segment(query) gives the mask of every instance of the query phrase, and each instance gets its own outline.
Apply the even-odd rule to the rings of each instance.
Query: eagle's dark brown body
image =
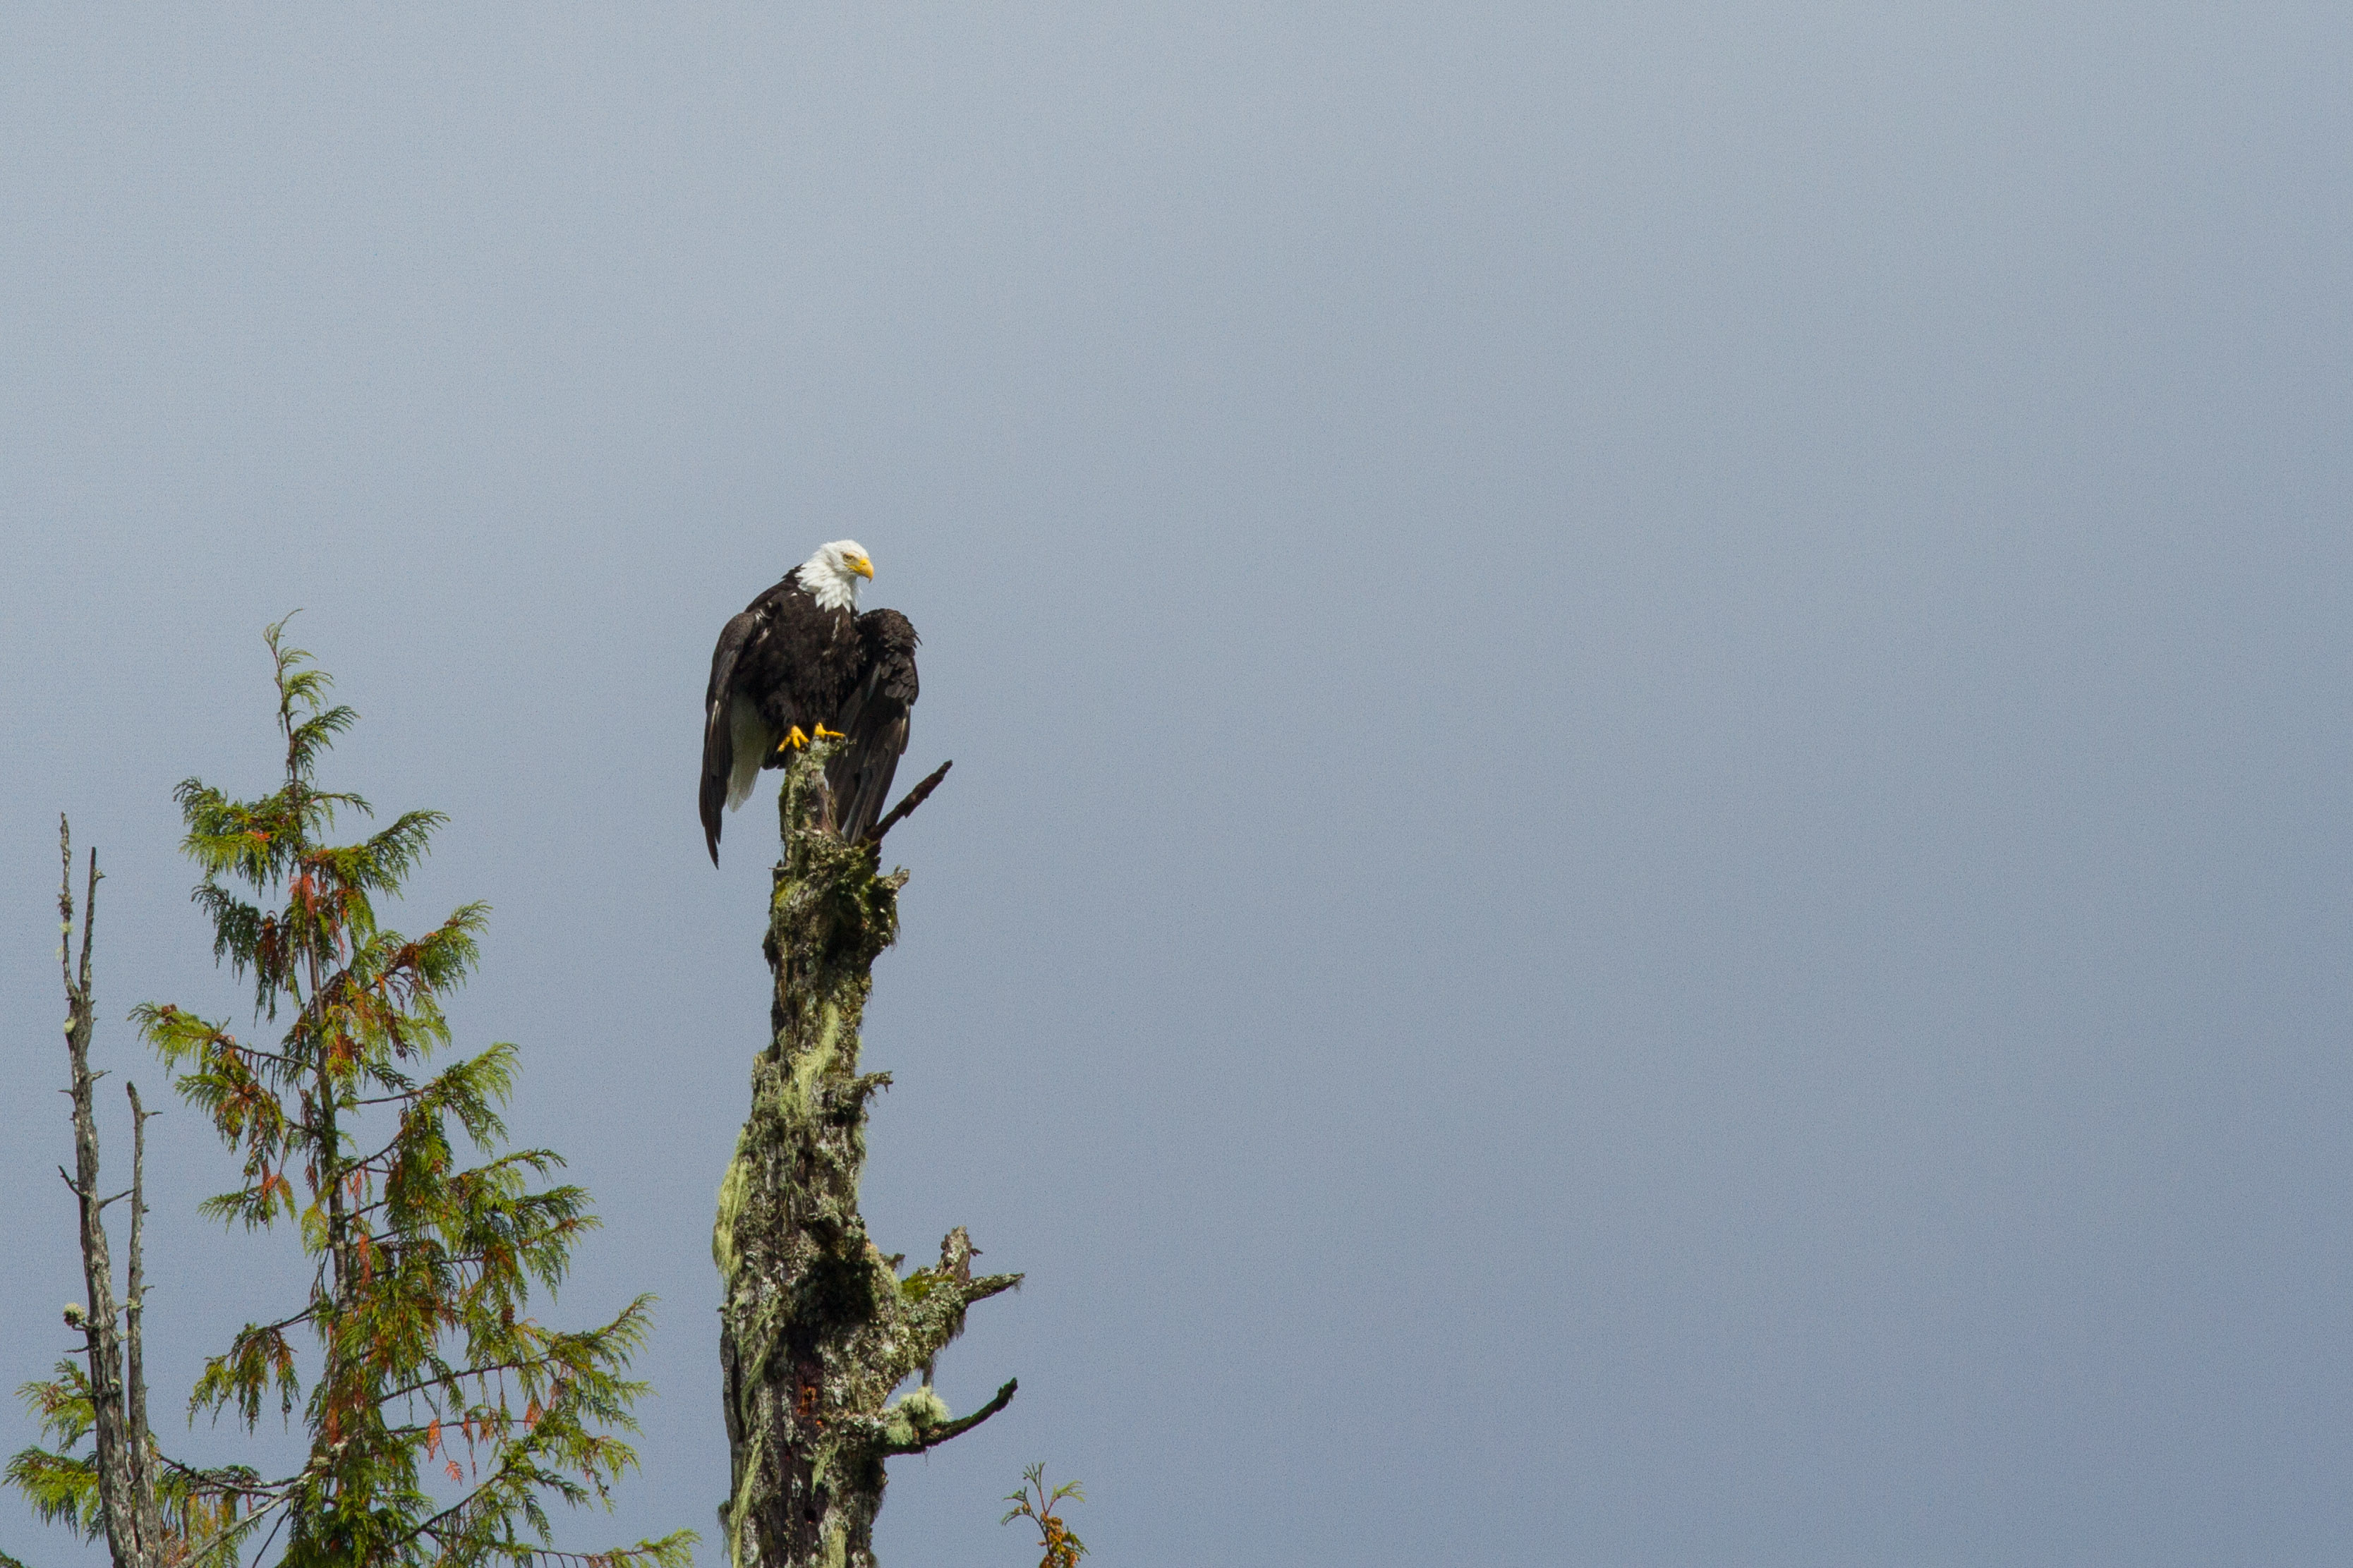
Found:
[[[841,834],[854,840],[880,819],[898,759],[907,744],[909,711],[917,696],[914,629],[903,616],[889,608],[865,612],[823,608],[801,584],[797,568],[729,620],[719,637],[706,694],[706,722],[699,805],[710,853],[716,865],[723,806],[741,802],[755,769],[745,748],[761,750],[756,767],[782,767],[791,755],[777,744],[796,728],[813,737],[820,725],[847,736],[827,769]]]

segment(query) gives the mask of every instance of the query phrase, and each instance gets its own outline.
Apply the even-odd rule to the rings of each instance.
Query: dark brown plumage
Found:
[[[828,545],[727,621],[715,648],[709,679],[699,805],[708,849],[716,866],[723,807],[743,803],[760,768],[783,767],[793,753],[780,745],[796,728],[812,737],[820,726],[846,735],[826,770],[840,833],[851,840],[870,830],[880,817],[909,732],[909,713],[918,691],[914,655],[919,638],[905,616],[891,609],[826,608],[802,580],[805,574],[827,571],[824,556],[841,548]],[[850,559],[871,574],[861,552]]]
[[[837,725],[848,737],[827,768],[842,837],[854,841],[872,828],[886,808],[897,763],[907,748],[911,710],[919,690],[914,654],[919,639],[908,618],[895,610],[878,608],[857,617],[861,656],[860,676],[843,706]]]

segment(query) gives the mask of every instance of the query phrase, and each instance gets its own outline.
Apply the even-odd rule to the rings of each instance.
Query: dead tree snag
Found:
[[[789,766],[779,805],[784,855],[775,872],[765,951],[773,974],[772,1039],[753,1064],[751,1109],[721,1189],[713,1253],[723,1279],[722,1360],[732,1489],[720,1518],[734,1568],[873,1568],[872,1530],[886,1482],[885,1459],[934,1447],[977,1425],[1009,1403],[1017,1385],[1009,1380],[979,1411],[955,1419],[930,1386],[929,1367],[961,1330],[969,1305],[1018,1285],[1020,1275],[973,1276],[973,1247],[961,1226],[944,1238],[938,1262],[906,1274],[870,1239],[857,1206],[868,1100],[890,1075],[860,1072],[860,1028],[875,959],[895,940],[903,870],[880,873],[879,838],[939,782],[935,773],[864,842],[846,843],[833,831],[820,744]],[[892,1391],[917,1373],[923,1383],[894,1402]]]

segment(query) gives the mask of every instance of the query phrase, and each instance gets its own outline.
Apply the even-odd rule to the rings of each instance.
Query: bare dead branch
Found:
[[[76,1168],[66,1183],[75,1194],[88,1306],[83,1328],[93,1414],[94,1457],[100,1513],[115,1568],[155,1568],[161,1539],[144,1529],[145,1521],[156,1518],[142,1409],[134,1415],[124,1381],[123,1345],[102,1210],[114,1200],[99,1198],[100,1150],[92,1093],[96,1078],[88,1058],[94,1032],[91,933],[94,926],[96,882],[100,879],[94,849],[90,852],[81,918],[82,939],[78,971],[71,958],[74,914],[69,823],[61,814],[60,960],[68,1008],[66,1026]],[[140,1477],[151,1478],[143,1503],[140,1494]],[[125,1196],[141,1191],[136,1169],[132,1187]]]
[[[893,1455],[920,1453],[944,1443],[976,1426],[1007,1406],[1018,1390],[1018,1378],[1008,1381],[989,1402],[969,1415],[925,1429],[917,1438],[906,1444],[889,1446],[885,1451]]]
[[[146,1386],[143,1374],[143,1299],[142,1242],[145,1208],[143,1197],[143,1128],[152,1113],[144,1112],[135,1084],[125,1081],[132,1118],[133,1163],[125,1292],[125,1433],[129,1453],[132,1506],[137,1515],[138,1536],[151,1552],[160,1552],[164,1538],[158,1493],[157,1456],[148,1430]]]
[[[923,804],[944,779],[953,765],[952,759],[942,764],[915,786],[877,823],[874,828],[864,837],[863,843],[878,845],[892,828]]]

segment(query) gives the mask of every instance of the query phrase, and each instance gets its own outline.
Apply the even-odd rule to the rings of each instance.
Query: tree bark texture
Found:
[[[961,1331],[969,1304],[1018,1285],[1020,1275],[972,1276],[970,1239],[960,1226],[943,1239],[939,1262],[906,1274],[870,1239],[857,1207],[868,1100],[890,1075],[860,1072],[860,1028],[875,958],[895,940],[903,869],[881,875],[877,838],[848,844],[835,834],[821,771],[828,747],[811,746],[788,767],[779,804],[785,856],[776,868],[765,951],[773,973],[772,1038],[753,1064],[751,1108],[721,1190],[713,1254],[723,1278],[722,1359],[732,1488],[720,1520],[734,1568],[873,1568],[872,1530],[886,1482],[885,1459],[941,1444],[1004,1408],[1017,1387],[1009,1381],[976,1413],[955,1419],[929,1385],[932,1361]],[[917,1373],[923,1384],[893,1402],[892,1390]]]

